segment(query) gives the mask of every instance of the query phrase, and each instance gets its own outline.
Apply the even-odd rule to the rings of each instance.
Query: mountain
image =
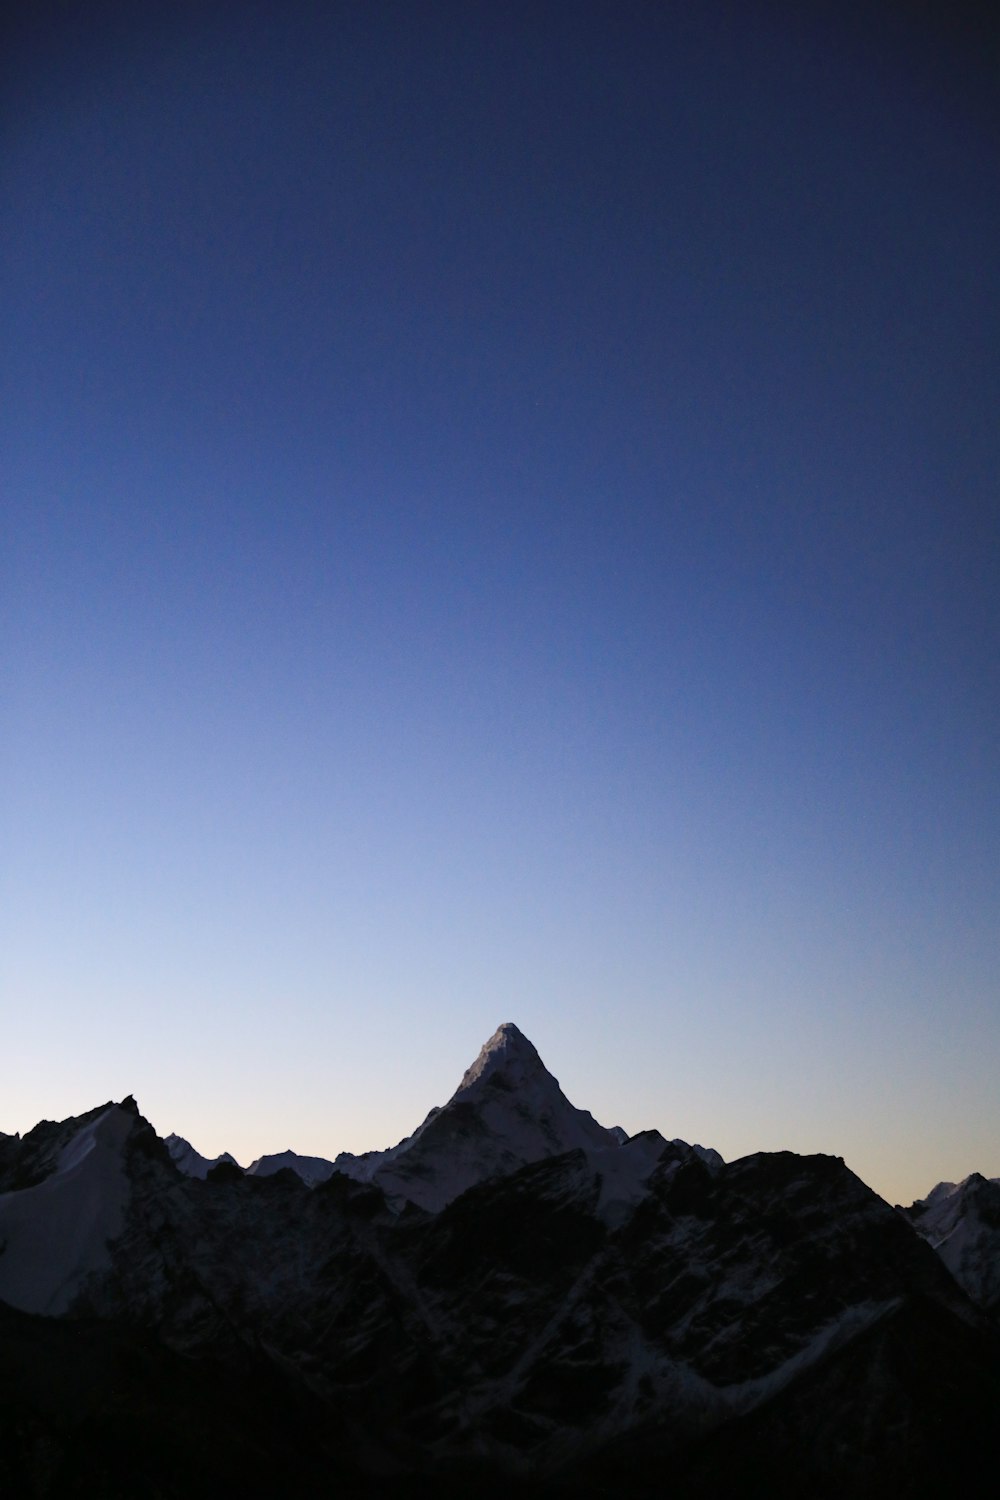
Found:
[[[988,1179],[975,1172],[958,1184],[941,1182],[926,1197],[901,1210],[916,1230],[936,1251],[955,1279],[975,1303],[1000,1320],[1000,1178]]]
[[[335,1170],[334,1163],[328,1159],[301,1155],[291,1150],[267,1155],[255,1159],[245,1170],[248,1175],[267,1176],[286,1169],[292,1170],[309,1186],[327,1179]],[[204,1157],[185,1138],[171,1133],[165,1139],[165,1144],[172,1159],[179,1170],[187,1176],[204,1179],[218,1166],[225,1164],[241,1172],[244,1170],[230,1153],[225,1152],[211,1159]]]
[[[310,1187],[294,1168],[244,1173],[229,1160],[192,1176],[129,1099],[0,1143],[0,1494],[61,1500],[94,1493],[216,1497],[246,1492],[360,1496],[556,1495],[703,1498],[720,1494],[917,1496],[969,1484],[992,1455],[992,1414],[1000,1397],[998,1333],[907,1216],[889,1207],[834,1157],[763,1152],[731,1163],[650,1130],[628,1139],[570,1104],[528,1040],[508,1022],[489,1040],[451,1098],[395,1149],[354,1158]],[[984,1209],[973,1183],[965,1213]]]
[[[225,1152],[214,1158],[209,1159],[200,1154],[188,1141],[176,1134],[170,1134],[165,1139],[165,1144],[171,1157],[179,1169],[187,1175],[204,1179],[212,1169],[224,1162],[235,1167],[239,1165],[229,1153]]]
[[[337,1169],[334,1163],[325,1158],[301,1155],[291,1150],[278,1153],[266,1155],[253,1161],[247,1169],[248,1175],[261,1176],[268,1176],[284,1170],[291,1170],[309,1186],[327,1180]]]
[[[249,1175],[266,1176],[290,1168],[309,1186],[327,1180],[335,1171],[381,1188],[393,1208],[401,1209],[409,1202],[436,1213],[472,1186],[566,1151],[580,1149],[601,1166],[608,1183],[605,1200],[610,1204],[615,1190],[632,1198],[667,1142],[656,1132],[644,1132],[642,1143],[617,1156],[629,1139],[621,1127],[604,1128],[588,1112],[572,1106],[530,1042],[514,1023],[506,1022],[489,1039],[445,1106],[433,1108],[417,1130],[389,1149],[361,1154],[341,1153],[333,1161],[288,1150],[258,1158],[246,1169]],[[179,1168],[190,1175],[203,1177],[220,1160],[234,1161],[227,1155],[208,1162],[178,1136],[169,1136],[166,1142]],[[713,1171],[723,1163],[717,1151],[677,1139],[669,1144],[696,1153]]]
[[[572,1150],[603,1153],[614,1152],[626,1138],[623,1130],[601,1127],[588,1112],[572,1106],[530,1042],[512,1022],[501,1024],[465,1073],[455,1093],[444,1106],[432,1110],[414,1133],[390,1149],[358,1156],[342,1152],[333,1163],[337,1170],[358,1181],[376,1183],[392,1202],[412,1202],[436,1212],[472,1186],[534,1162]]]
[[[0,1298],[25,1311],[53,1315],[65,1313],[76,1301],[90,1278],[111,1271],[109,1245],[124,1229],[129,1190],[122,1152],[138,1113],[131,1098],[120,1106],[109,1104],[57,1126],[44,1121],[25,1137],[18,1152],[10,1148],[1,1182],[12,1190],[0,1192]]]

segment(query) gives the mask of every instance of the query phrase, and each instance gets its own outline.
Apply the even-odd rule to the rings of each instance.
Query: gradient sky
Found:
[[[575,1102],[631,1130],[652,1126],[737,1156],[759,1149],[835,1152],[890,1201],[908,1201],[944,1178],[1000,1173],[998,435],[1000,326],[997,38],[956,5],[330,2],[19,6],[4,38],[1,268],[3,302],[0,831],[0,1130],[20,1130],[132,1093],[158,1130],[243,1159],[286,1148],[324,1155],[392,1144],[446,1097],[498,1022],[516,1020]]]

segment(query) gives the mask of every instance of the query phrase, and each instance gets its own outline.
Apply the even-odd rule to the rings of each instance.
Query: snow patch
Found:
[[[870,1300],[849,1306],[841,1315],[817,1330],[811,1340],[785,1361],[765,1375],[748,1381],[718,1388],[732,1400],[737,1411],[744,1411],[756,1406],[782,1389],[807,1368],[850,1341],[869,1327],[899,1307],[901,1299],[895,1298],[880,1301]]]
[[[600,1188],[596,1214],[613,1230],[625,1223],[646,1194],[648,1180],[669,1145],[664,1137],[655,1131],[647,1131],[630,1138],[620,1145],[590,1149],[587,1153],[588,1164],[599,1178]]]

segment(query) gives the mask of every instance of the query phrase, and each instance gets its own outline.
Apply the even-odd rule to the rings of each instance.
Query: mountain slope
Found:
[[[110,1104],[50,1134],[42,1152],[33,1153],[30,1136],[18,1166],[22,1177],[41,1176],[29,1185],[0,1194],[0,1298],[23,1311],[53,1315],[67,1312],[89,1278],[111,1270],[108,1243],[123,1231],[129,1190],[124,1165],[124,1147],[138,1117],[132,1100],[120,1106]]]

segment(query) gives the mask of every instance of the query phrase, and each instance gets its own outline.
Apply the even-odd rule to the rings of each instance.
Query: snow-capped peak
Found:
[[[616,1216],[632,1204],[667,1144],[656,1132],[657,1149],[650,1151],[649,1140],[635,1144],[619,1126],[608,1128],[571,1103],[531,1042],[514,1022],[503,1022],[482,1047],[447,1103],[433,1108],[413,1133],[386,1150],[339,1154],[333,1162],[288,1151],[259,1158],[246,1169],[248,1177],[266,1176],[290,1167],[309,1187],[326,1180],[336,1171],[361,1182],[378,1184],[396,1209],[409,1202],[436,1213],[473,1185],[517,1171],[522,1167],[571,1152],[582,1152],[603,1183],[602,1202],[611,1205]],[[204,1158],[180,1137],[170,1136],[166,1143],[176,1166],[189,1175],[204,1177],[215,1163]],[[717,1152],[676,1141],[673,1147],[693,1152],[715,1172],[723,1163]]]
[[[504,1022],[482,1047],[476,1059],[466,1071],[452,1100],[456,1100],[463,1096],[479,1081],[487,1081],[501,1073],[505,1087],[515,1088],[543,1074],[549,1076],[536,1049],[513,1022]]]
[[[512,1022],[506,1022],[488,1039],[447,1104],[432,1111],[414,1134],[387,1151],[358,1158],[344,1153],[336,1159],[337,1169],[352,1177],[377,1183],[396,1202],[410,1201],[435,1212],[477,1183],[518,1170],[522,1166],[571,1151],[619,1150],[623,1132],[603,1128],[587,1111],[576,1108],[564,1095],[557,1080],[548,1071],[534,1046]]]

